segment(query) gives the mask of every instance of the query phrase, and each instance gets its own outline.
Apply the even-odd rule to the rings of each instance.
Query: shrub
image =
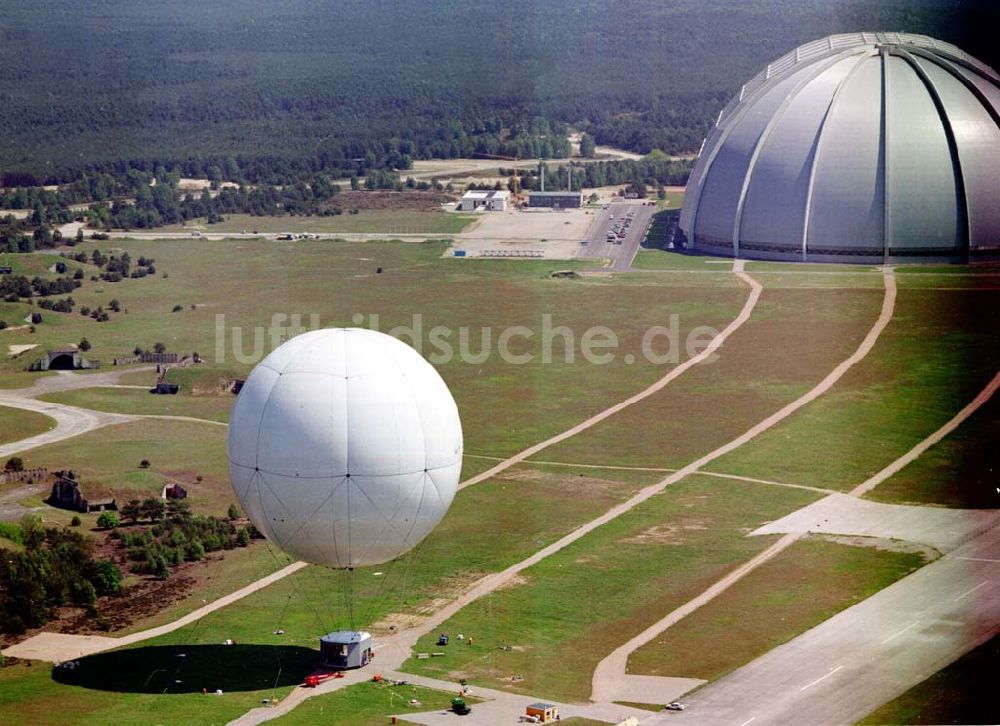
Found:
[[[235,503],[229,504],[227,515],[230,520],[235,520],[240,518],[240,511],[238,507]]]
[[[155,559],[152,574],[161,579],[168,579],[170,572],[166,559],[162,556],[157,556]]]
[[[74,527],[78,527],[82,525],[82,521],[80,517],[75,515],[71,520],[70,525],[70,526]]]
[[[78,345],[80,351],[86,352],[90,350],[92,346],[88,339],[86,337],[82,337]]]
[[[203,559],[205,555],[205,548],[199,539],[195,539],[186,547],[185,558],[189,561],[199,561]]]
[[[115,529],[120,523],[118,515],[114,512],[110,511],[106,511],[101,513],[97,520],[97,527],[104,529]]]
[[[23,459],[18,456],[13,456],[8,459],[5,465],[5,470],[11,472],[20,472],[24,470],[24,466]]]
[[[183,310],[183,306],[179,304],[177,304],[172,308],[172,312],[177,313],[175,312],[179,312]]]
[[[142,459],[140,462],[139,467],[145,469],[150,467],[151,465],[149,460],[147,459]]]
[[[24,544],[24,533],[21,527],[17,523],[0,521],[0,536],[19,544]]]

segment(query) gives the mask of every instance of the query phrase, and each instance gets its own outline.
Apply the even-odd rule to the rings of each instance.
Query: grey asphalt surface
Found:
[[[641,724],[731,724],[735,726],[763,726],[767,724],[852,724],[1000,632],[1000,527],[994,527],[956,550],[692,695],[684,712],[662,712],[642,720]],[[1000,704],[997,700],[996,722],[1000,722]]]
[[[606,209],[602,209],[591,226],[585,243],[581,247],[578,259],[612,259],[611,269],[620,271],[629,269],[636,255],[656,207],[645,204],[641,201],[627,202],[622,201],[609,204]],[[614,224],[624,218],[631,210],[634,214],[629,230],[624,240],[619,244],[607,241],[607,233]]]

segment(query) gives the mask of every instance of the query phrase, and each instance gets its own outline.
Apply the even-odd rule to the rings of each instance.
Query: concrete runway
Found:
[[[762,726],[769,724],[852,724],[1000,632],[1000,527],[995,527],[952,552],[691,696],[683,713],[659,713],[640,722],[648,725],[674,723]],[[1000,700],[996,719],[1000,720]]]

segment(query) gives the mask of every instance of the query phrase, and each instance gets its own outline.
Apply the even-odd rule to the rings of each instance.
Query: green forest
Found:
[[[696,151],[717,112],[742,83],[767,63],[803,42],[835,32],[866,30],[908,30],[954,42],[991,65],[998,50],[989,33],[998,26],[995,3],[930,0],[785,0],[738,2],[687,0],[634,0],[612,4],[590,0],[511,0],[507,2],[384,0],[230,0],[118,1],[20,0],[6,4],[0,33],[0,184],[10,187],[79,180],[84,170],[121,176],[128,168],[152,172],[158,167],[187,176],[282,184],[324,173],[344,177],[374,169],[405,170],[413,159],[491,154],[561,158],[570,153],[565,137],[568,125],[589,132],[597,142],[645,153],[658,148],[668,153]]]

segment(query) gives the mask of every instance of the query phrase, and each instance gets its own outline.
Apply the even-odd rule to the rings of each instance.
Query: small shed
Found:
[[[546,723],[558,720],[558,707],[552,704],[537,702],[526,706],[526,717],[534,722],[541,723]]]
[[[336,631],[321,637],[320,647],[322,667],[339,670],[363,667],[372,659],[372,637],[369,632],[357,631]]]

